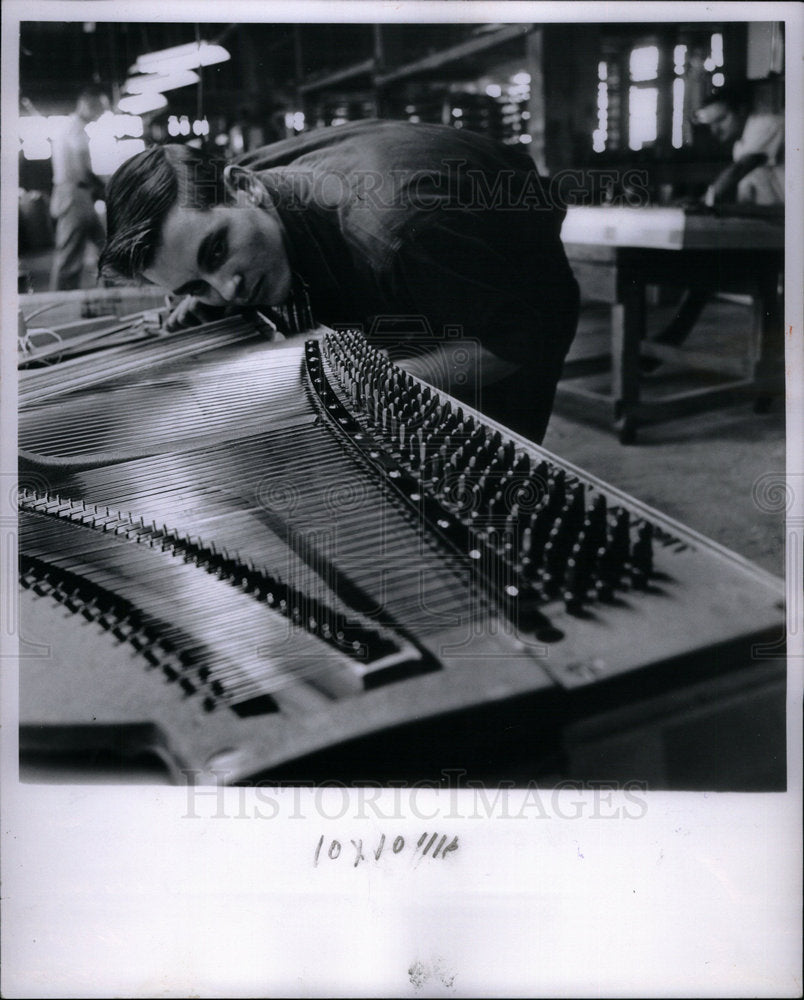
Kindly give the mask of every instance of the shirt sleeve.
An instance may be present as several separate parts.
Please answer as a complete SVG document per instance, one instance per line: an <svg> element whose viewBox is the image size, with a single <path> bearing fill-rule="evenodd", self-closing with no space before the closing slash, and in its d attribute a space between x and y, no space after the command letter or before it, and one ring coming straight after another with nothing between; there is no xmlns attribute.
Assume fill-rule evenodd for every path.
<svg viewBox="0 0 804 1000"><path fill-rule="evenodd" d="M766 156L770 164L774 163L784 140L784 120L781 116L773 115L752 115L747 119L742 136L735 144L733 148L733 157L735 161L749 155L762 154Z"/></svg>

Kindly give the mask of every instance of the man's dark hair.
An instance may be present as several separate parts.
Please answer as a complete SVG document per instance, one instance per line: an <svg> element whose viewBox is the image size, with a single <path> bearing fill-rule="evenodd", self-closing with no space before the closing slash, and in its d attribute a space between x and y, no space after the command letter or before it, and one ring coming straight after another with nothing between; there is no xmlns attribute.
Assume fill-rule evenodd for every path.
<svg viewBox="0 0 804 1000"><path fill-rule="evenodd" d="M226 200L223 176L223 163L190 146L174 144L153 147L135 155L121 165L110 180L106 195L107 217L107 240L99 261L99 274L106 279L137 279L152 264L160 239L162 226L169 211L176 205L206 210Z"/></svg>

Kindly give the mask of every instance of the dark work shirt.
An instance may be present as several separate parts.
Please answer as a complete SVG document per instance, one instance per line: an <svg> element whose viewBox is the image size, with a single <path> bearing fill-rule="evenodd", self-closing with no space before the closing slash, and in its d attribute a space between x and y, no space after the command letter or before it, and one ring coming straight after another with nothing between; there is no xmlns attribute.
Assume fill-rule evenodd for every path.
<svg viewBox="0 0 804 1000"><path fill-rule="evenodd" d="M475 338L494 355L523 367L549 408L562 363L577 323L578 290L559 238L564 209L550 203L549 194L530 157L521 148L504 145L481 135L444 126L390 121L363 121L311 132L249 153L236 162L259 173L283 224L292 268L306 281L315 319L330 325L361 325L367 332L396 330L403 346L427 325L437 343L444 336Z"/></svg>

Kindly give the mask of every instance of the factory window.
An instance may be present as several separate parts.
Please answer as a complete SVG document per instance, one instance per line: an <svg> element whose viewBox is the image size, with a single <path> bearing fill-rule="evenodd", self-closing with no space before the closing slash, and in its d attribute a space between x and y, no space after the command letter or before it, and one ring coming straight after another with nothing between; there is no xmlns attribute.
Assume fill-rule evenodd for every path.
<svg viewBox="0 0 804 1000"><path fill-rule="evenodd" d="M608 53L598 62L597 109L597 126L592 135L593 151L599 153L620 148L620 119L621 105L619 85L619 64L615 54Z"/></svg>
<svg viewBox="0 0 804 1000"><path fill-rule="evenodd" d="M649 46L640 46L632 49L629 60L630 78L634 83L654 80L658 77L659 49L655 44Z"/></svg>
<svg viewBox="0 0 804 1000"><path fill-rule="evenodd" d="M604 60L598 63L598 76L597 107L598 126L593 135L593 151L600 152L605 151L608 137L608 110L609 106L608 85L608 65Z"/></svg>
<svg viewBox="0 0 804 1000"><path fill-rule="evenodd" d="M713 74L718 68L723 66L723 37L721 33L713 33L710 40L711 47L709 56L704 62L704 69Z"/></svg>
<svg viewBox="0 0 804 1000"><path fill-rule="evenodd" d="M635 151L657 139L659 90L657 85L660 55L658 45L638 45L631 50L629 58L629 76L630 80L628 114L628 126L629 148Z"/></svg>
<svg viewBox="0 0 804 1000"><path fill-rule="evenodd" d="M673 96L672 129L671 141L674 148L681 148L684 143L684 107L685 83L683 78L677 77L673 82Z"/></svg>
<svg viewBox="0 0 804 1000"><path fill-rule="evenodd" d="M498 69L492 68L483 77L453 81L413 81L397 92L386 95L386 115L410 121L447 124L457 129L465 129L485 134L507 144L531 144L530 123L531 75L526 69L504 65Z"/></svg>
<svg viewBox="0 0 804 1000"><path fill-rule="evenodd" d="M673 148L682 148L687 137L686 130L685 100L686 92L685 76L687 63L687 45L679 44L674 47L673 53L674 75L672 87L672 113L671 140Z"/></svg>
<svg viewBox="0 0 804 1000"><path fill-rule="evenodd" d="M691 114L700 103L701 99L727 82L726 47L721 26L691 27L687 26L673 37L635 39L613 35L604 40L597 65L596 122L590 133L593 153L612 152L621 149L635 152L653 146L658 150L681 149L693 142Z"/></svg>
<svg viewBox="0 0 804 1000"><path fill-rule="evenodd" d="M629 89L629 147L633 150L640 150L644 145L655 141L657 137L658 103L659 90L655 87L641 88L632 85Z"/></svg>
<svg viewBox="0 0 804 1000"><path fill-rule="evenodd" d="M711 81L713 88L721 88L725 83L725 77L722 67L724 66L723 43L723 36L719 33L713 33L711 37L711 46L709 58L704 63L704 68L708 71L712 73Z"/></svg>

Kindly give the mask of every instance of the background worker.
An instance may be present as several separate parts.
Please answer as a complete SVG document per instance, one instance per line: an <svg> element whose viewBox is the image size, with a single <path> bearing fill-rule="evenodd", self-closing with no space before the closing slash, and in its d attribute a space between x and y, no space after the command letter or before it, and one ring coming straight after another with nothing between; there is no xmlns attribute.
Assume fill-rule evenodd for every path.
<svg viewBox="0 0 804 1000"><path fill-rule="evenodd" d="M55 223L55 253L51 275L51 290L69 290L80 288L86 244L91 241L101 248L105 238L104 227L94 207L95 201L104 197L104 182L92 171L86 125L97 120L109 107L108 98L98 87L87 87L79 94L75 109L66 128L52 142L53 187L50 210Z"/></svg>

